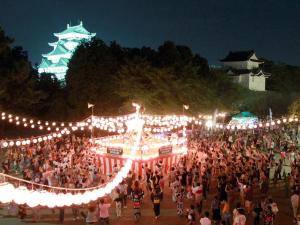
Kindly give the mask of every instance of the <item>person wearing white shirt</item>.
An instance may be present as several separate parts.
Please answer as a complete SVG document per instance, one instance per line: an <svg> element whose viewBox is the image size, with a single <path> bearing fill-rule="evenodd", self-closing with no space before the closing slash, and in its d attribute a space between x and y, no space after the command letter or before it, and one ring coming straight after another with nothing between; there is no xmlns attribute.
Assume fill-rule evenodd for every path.
<svg viewBox="0 0 300 225"><path fill-rule="evenodd" d="M206 211L204 214L204 217L200 219L200 224L203 225L211 225L211 220L209 218L209 212Z"/></svg>

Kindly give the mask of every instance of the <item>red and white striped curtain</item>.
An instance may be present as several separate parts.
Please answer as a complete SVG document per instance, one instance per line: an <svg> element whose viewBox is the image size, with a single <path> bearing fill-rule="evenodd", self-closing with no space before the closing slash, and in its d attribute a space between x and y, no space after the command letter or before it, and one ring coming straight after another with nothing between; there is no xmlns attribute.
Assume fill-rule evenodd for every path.
<svg viewBox="0 0 300 225"><path fill-rule="evenodd" d="M163 156L148 160L134 160L132 165L132 169L131 170L138 175L142 175L142 165L146 165L153 171L155 170L155 166L159 161L163 161L164 173L167 173L169 171L172 166L177 164L181 156L179 155L174 155ZM120 168L125 164L126 159L121 157L105 155L99 155L99 160L101 164L101 170L102 174L109 175L113 173L113 168L116 163L119 169Z"/></svg>

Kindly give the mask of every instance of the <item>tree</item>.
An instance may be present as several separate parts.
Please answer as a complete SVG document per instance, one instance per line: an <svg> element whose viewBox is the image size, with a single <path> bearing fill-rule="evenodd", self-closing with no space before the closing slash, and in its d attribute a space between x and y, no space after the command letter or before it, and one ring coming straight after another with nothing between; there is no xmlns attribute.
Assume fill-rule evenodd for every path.
<svg viewBox="0 0 300 225"><path fill-rule="evenodd" d="M295 115L300 116L300 98L296 100L290 105L289 110L289 114L295 116Z"/></svg>
<svg viewBox="0 0 300 225"><path fill-rule="evenodd" d="M116 83L118 83L118 87L115 93L122 99L124 99L121 109L123 111L129 111L131 106L131 102L138 102L144 105L147 111L147 112L158 113L167 112L172 109L175 110L179 107L175 105L178 101L176 94L172 94L173 84L172 74L166 69L160 69L153 67L147 62L130 62L122 67L118 73L118 75L116 78Z"/></svg>
<svg viewBox="0 0 300 225"><path fill-rule="evenodd" d="M115 93L125 100L122 108L128 109L133 101L139 102L145 105L147 112L156 113L166 113L170 112L177 113L182 113L182 105L187 104L191 106L190 112L211 111L218 107L222 108L223 107L220 101L214 95L213 90L209 89L205 80L201 80L198 76L195 68L191 65L187 65L181 68L181 77L176 77L174 68L157 68L145 61L140 61L136 62L132 62L123 66L119 72L117 78L117 82L119 86Z"/></svg>
<svg viewBox="0 0 300 225"><path fill-rule="evenodd" d="M278 91L286 94L290 94L295 92L300 93L299 85L300 87L300 67L288 65L283 63L275 63L271 61L267 60L265 60L264 66L264 70L272 74L271 75L268 79L267 82L267 89L273 91Z"/></svg>
<svg viewBox="0 0 300 225"><path fill-rule="evenodd" d="M39 103L37 106L37 109L39 113L41 118L49 119L54 120L64 120L69 117L68 116L69 105L66 96L66 90L61 83L56 77L54 74L44 73L42 73L39 78L38 87L39 90L43 92L44 96L44 98Z"/></svg>
<svg viewBox="0 0 300 225"><path fill-rule="evenodd" d="M13 40L5 35L4 31L0 27L0 103L4 109L9 110L28 113L34 111L36 103L37 105L43 97L43 93L38 90L36 85L38 80L38 76L36 71L32 68L31 64L28 59L27 54L22 47L18 46L12 48L10 45L13 43Z"/></svg>
<svg viewBox="0 0 300 225"><path fill-rule="evenodd" d="M73 56L69 64L69 69L66 76L66 89L68 96L68 101L70 105L71 114L75 116L75 118L81 118L88 115L88 111L86 107L87 102L95 103L95 112L99 114L108 114L116 113L116 110L119 100L115 98L114 94L115 86L113 78L118 70L122 61L122 49L117 50L115 45L111 47L106 45L101 39L95 39L90 42L85 43L79 46Z"/></svg>

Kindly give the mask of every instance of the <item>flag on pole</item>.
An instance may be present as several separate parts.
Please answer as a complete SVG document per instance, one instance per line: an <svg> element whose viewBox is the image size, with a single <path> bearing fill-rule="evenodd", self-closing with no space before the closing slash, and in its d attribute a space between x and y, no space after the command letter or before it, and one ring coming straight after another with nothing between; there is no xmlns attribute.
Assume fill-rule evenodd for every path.
<svg viewBox="0 0 300 225"><path fill-rule="evenodd" d="M272 120L272 111L270 107L269 109L269 115L271 122Z"/></svg>
<svg viewBox="0 0 300 225"><path fill-rule="evenodd" d="M88 108L94 107L94 104L88 103Z"/></svg>
<svg viewBox="0 0 300 225"><path fill-rule="evenodd" d="M187 110L189 109L189 105L183 105L184 109Z"/></svg>

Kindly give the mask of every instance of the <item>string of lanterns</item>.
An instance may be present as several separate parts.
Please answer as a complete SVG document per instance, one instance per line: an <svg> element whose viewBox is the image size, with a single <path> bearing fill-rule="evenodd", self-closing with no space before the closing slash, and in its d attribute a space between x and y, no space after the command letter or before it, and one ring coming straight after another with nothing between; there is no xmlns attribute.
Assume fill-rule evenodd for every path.
<svg viewBox="0 0 300 225"><path fill-rule="evenodd" d="M1 112L1 117L2 121L6 121L6 122L15 124L17 126L21 126L25 128L28 128L40 130L54 131L58 131L65 128L65 127L69 127L73 130L84 130L87 126L90 130L92 126L104 130L111 132L116 132L120 133L125 132L117 128L123 127L123 122L132 117L132 114L123 116L112 117L108 117L100 116L102 117L95 116L91 116L87 118L82 121L76 122L65 122L47 121L37 120L12 114L5 112Z"/></svg>
<svg viewBox="0 0 300 225"><path fill-rule="evenodd" d="M290 119L285 118L281 119L276 119L271 121L265 122L260 122L256 124L247 125L236 125L232 126L223 124L217 124L216 123L215 128L220 129L234 130L237 129L237 130L244 129L242 130L251 129L267 128L272 127L277 125L293 123L298 123L299 121L300 120L296 117L293 118L288 118ZM207 124L207 127L212 127L212 125L211 124Z"/></svg>
<svg viewBox="0 0 300 225"><path fill-rule="evenodd" d="M5 140L1 140L0 144L0 148L4 148L17 146L24 146L39 143L50 140L57 137L58 138L62 137L62 135L68 135L72 132L66 128L58 132L52 133L44 135L34 137L30 138L18 139Z"/></svg>
<svg viewBox="0 0 300 225"><path fill-rule="evenodd" d="M82 121L76 122L67 122L47 121L37 120L30 118L1 111L1 119L9 123L13 123L17 126L21 126L25 128L28 128L40 130L55 131L57 132L64 128L68 127L74 131L77 130L83 130L87 128L92 130L93 128L121 134L121 133L125 133L125 125L126 121L134 117L134 114L130 114L122 116L109 117L103 116L91 116L87 118ZM145 114L140 116L145 120L145 126L144 131L157 133L170 131L187 125L187 123L193 122L198 125L202 125L202 120L209 119L213 117L212 115L205 115L199 114L198 118L186 116L178 115L156 115L154 116ZM225 116L225 113L219 113L215 117Z"/></svg>
<svg viewBox="0 0 300 225"><path fill-rule="evenodd" d="M113 136L98 138L94 141L94 143L101 147L113 147L130 148L130 142L128 141L129 142L123 141L128 139L129 138L123 135L119 135L117 136ZM178 144L182 144L182 139L181 139L177 136L170 139L166 137L156 136L152 137L158 141L157 143L146 144L142 144L140 145L140 149L159 148L163 146L173 145Z"/></svg>
<svg viewBox="0 0 300 225"><path fill-rule="evenodd" d="M93 116L88 118L81 122L66 123L62 122L58 125L61 127L55 127L56 132L35 137L30 138L6 140L1 141L0 147L4 148L8 147L34 144L40 142L53 139L51 138L60 137L64 134L70 134L70 132L87 128L91 130L94 128L111 132L121 134L126 132L126 122L130 120L134 117L134 113L129 115L113 117L103 117ZM189 124L199 125L199 126L203 125L202 120L194 117L171 115L162 116L160 115L141 115L141 117L145 122L143 130L146 132L158 133L169 132L175 129L184 128ZM256 124L245 126L247 125L237 125L235 126L223 124L213 124L212 119L207 119L204 125L209 128L215 127L217 129L225 129L229 130L242 129L253 129L267 127L294 122L298 122L298 117L290 118L276 119L271 122L261 122ZM23 126L37 127L38 124L40 130L44 129L51 130L49 125L55 126L58 123L54 122L28 120L27 118L20 119L20 117L2 112L2 119L8 118L10 123L14 121L16 125L20 125L22 120ZM222 113L216 115L222 117L226 115ZM204 118L212 118L211 116L207 116ZM44 128L42 124L47 125ZM205 116L201 116L202 119Z"/></svg>
<svg viewBox="0 0 300 225"><path fill-rule="evenodd" d="M14 185L8 182L4 181L0 183L0 202L5 203L11 202L13 201L18 204L26 204L30 207L45 206L50 208L57 207L86 204L104 196L112 191L127 175L132 166L132 159L128 158L124 165L112 180L103 186L83 190L79 189L75 189L78 193L71 193L74 189L64 189L64 193L56 193L55 191L37 190L31 190L24 186L15 187ZM1 143L2 147L26 145L43 141L50 140L54 137L60 137L64 134L70 134L70 132L79 128L88 127L91 129L94 127L114 132L125 132L125 125L127 121L135 118L138 123L136 126L136 136L131 151L133 157L140 146L142 138L142 131L160 132L165 130L169 131L182 126L185 128L189 123L193 123L197 125L202 125L202 121L194 117L180 116L154 116L144 115L140 116L137 112L136 114L113 118L93 117L88 119L81 124L69 124L70 129L64 128L59 132L41 136L31 139L15 140L5 141ZM298 122L298 118L284 118L282 119L277 119L270 122L262 122L257 124L246 126L233 126L221 124L216 124L215 127L219 129L226 129L230 130L239 129L247 129L264 128L287 123ZM210 116L205 124L208 128L213 126ZM8 118L12 121L19 121L21 120L8 115ZM55 187L47 187L47 189L58 190L61 188ZM104 142L114 139L111 137L100 141ZM20 182L20 178L10 177L9 178ZM39 121L30 123L28 124L37 125ZM32 185L38 185L35 183L26 181ZM1 174L4 178L9 175ZM27 120L22 120L24 125ZM85 191L82 193L79 191Z"/></svg>
<svg viewBox="0 0 300 225"><path fill-rule="evenodd" d="M88 190L83 193L70 193L68 189L64 189L67 193L59 193L51 192L43 190L30 190L24 186L15 187L11 183L7 182L0 182L0 202L5 203L14 202L17 204L27 204L29 207L44 206L51 208L58 207L86 204L92 201L94 201L108 194L126 177L129 172L131 168L133 163L131 159L127 159L124 165L112 180L103 186L98 187L92 190ZM141 139L144 121L139 119L139 114L137 111L135 120L136 119L138 123L135 129L137 132L134 143L132 147L131 154L135 155L136 151L139 147ZM21 179L16 178L9 176L18 182ZM7 175L3 174L2 175L7 177ZM29 182L33 185L35 183Z"/></svg>
<svg viewBox="0 0 300 225"><path fill-rule="evenodd" d="M84 121L80 122L64 122L46 121L36 120L31 118L23 117L18 115L14 115L9 113L3 112L1 112L1 119L10 123L13 123L17 126L21 126L25 128L28 128L42 130L46 130L50 131L52 130L59 131L60 129L64 129L65 127L82 126Z"/></svg>
<svg viewBox="0 0 300 225"><path fill-rule="evenodd" d="M59 188L49 187L53 191L39 190L31 190L24 186L15 187L14 185L10 183L5 181L0 183L0 202L5 203L14 202L17 204L26 204L30 207L43 206L50 208L67 206L76 205L88 204L89 202L94 201L108 194L126 177L128 173L131 168L132 162L131 160L127 160L125 164L118 173L111 181L106 184L102 186L97 187L92 190L87 190L84 192L70 193L75 190L65 189L61 193L57 193L53 190ZM18 178L13 178L15 181L19 181ZM30 182L33 187L34 183ZM0 175L7 176L2 174Z"/></svg>

